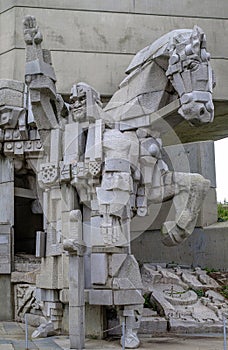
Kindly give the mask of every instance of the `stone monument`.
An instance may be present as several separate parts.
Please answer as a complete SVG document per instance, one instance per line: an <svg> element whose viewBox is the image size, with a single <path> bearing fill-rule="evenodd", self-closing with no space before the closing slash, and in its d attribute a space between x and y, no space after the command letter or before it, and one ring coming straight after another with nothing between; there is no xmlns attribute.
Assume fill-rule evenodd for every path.
<svg viewBox="0 0 228 350"><path fill-rule="evenodd" d="M161 203L173 197L176 212L175 221L165 221L162 227L163 243L169 246L181 244L193 231L202 202L211 183L201 175L175 172L170 170L162 158L162 135L168 128L185 120L196 127L213 121L212 91L214 84L214 77L210 64L210 55L206 49L206 38L203 30L196 26L192 29L174 30L137 53L126 71L128 75L107 105L103 109L99 92L83 82L73 84L68 104L56 91L56 79L49 51L40 47L43 39L34 17L28 15L24 21L24 37L26 45L26 56L25 85L14 81L1 81L2 94L0 131L4 142L4 157L20 161L18 167L33 170L37 176L39 197L44 217L43 230L37 233L37 255L42 257L41 270L36 282L35 305L47 320L46 328L53 330L61 328L63 304L69 302L69 323L71 349L83 349L85 333L85 301L92 305L116 306L120 321L126 324L125 348L137 348L140 343L137 333L140 323L144 301L142 294L143 286L138 264L131 252L131 239L130 224L133 216L147 216L149 203ZM167 110L177 105L179 116L172 120ZM39 329L45 334L45 325ZM38 329L33 336L40 335Z"/></svg>

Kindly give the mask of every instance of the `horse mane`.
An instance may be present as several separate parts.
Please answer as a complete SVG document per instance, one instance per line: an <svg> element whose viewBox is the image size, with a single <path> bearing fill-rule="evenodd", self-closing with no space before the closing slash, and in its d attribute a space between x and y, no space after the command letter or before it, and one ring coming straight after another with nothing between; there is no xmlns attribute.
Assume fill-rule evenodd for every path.
<svg viewBox="0 0 228 350"><path fill-rule="evenodd" d="M170 51L172 51L176 40L179 42L184 41L189 38L189 37L192 33L192 29L181 29L177 30L174 30L168 33L167 33L160 38L158 39L148 46L139 51L136 54L127 68L125 72L127 74L129 74L140 66L144 65L147 61L153 60L161 56L165 56L169 57L170 55Z"/></svg>
<svg viewBox="0 0 228 350"><path fill-rule="evenodd" d="M105 112L109 112L109 118L117 121L121 118L125 119L124 115L128 116L133 115L128 109L132 107L135 111L136 114L144 115L140 109L144 104L146 99L150 101L154 95L153 101L156 101L151 108L151 112L161 107L160 102L162 103L163 94L165 90L168 78L165 73L168 68L168 62L178 44L185 44L189 43L189 39L193 33L193 29L180 29L178 30L174 30L164 35L148 46L139 51L134 57L125 72L127 75L121 83L120 82L119 88L114 94L104 110ZM155 81L151 74L156 74L155 72L160 70L161 72L160 76L155 76ZM153 85L158 78L158 86L156 89Z"/></svg>

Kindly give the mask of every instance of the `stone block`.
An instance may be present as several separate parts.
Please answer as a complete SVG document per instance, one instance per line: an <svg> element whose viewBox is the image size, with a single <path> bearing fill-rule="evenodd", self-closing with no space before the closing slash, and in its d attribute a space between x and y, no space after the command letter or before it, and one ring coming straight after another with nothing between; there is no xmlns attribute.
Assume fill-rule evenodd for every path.
<svg viewBox="0 0 228 350"><path fill-rule="evenodd" d="M113 276L117 275L120 268L125 260L127 256L127 254L113 254L109 255L109 275L112 276Z"/></svg>
<svg viewBox="0 0 228 350"><path fill-rule="evenodd" d="M46 289L36 288L36 299L39 301L54 302L58 302L59 300L59 294L57 290L50 289Z"/></svg>
<svg viewBox="0 0 228 350"><path fill-rule="evenodd" d="M6 183L0 183L0 191L1 203L0 222L3 223L11 223L13 226L14 218L13 220L14 214L14 187L13 182L8 182Z"/></svg>
<svg viewBox="0 0 228 350"><path fill-rule="evenodd" d="M1 274L10 274L11 272L11 268L10 261L5 257L3 257L3 261L1 263Z"/></svg>
<svg viewBox="0 0 228 350"><path fill-rule="evenodd" d="M1 245L8 245L9 243L9 237L10 236L1 234L0 239L0 252L1 250Z"/></svg>
<svg viewBox="0 0 228 350"><path fill-rule="evenodd" d="M62 203L62 211L63 213L68 212L75 209L77 205L77 202L75 198L75 189L71 186L65 186L63 183L61 186L61 195L63 200Z"/></svg>
<svg viewBox="0 0 228 350"><path fill-rule="evenodd" d="M141 279L141 275L140 273L138 264L134 256L132 255L128 255L121 267L120 272L119 270L118 278L128 278L134 287L135 288L139 290L143 288Z"/></svg>
<svg viewBox="0 0 228 350"><path fill-rule="evenodd" d="M1 223L0 226L0 235L5 234L10 235L11 231L11 226L6 223L5 224Z"/></svg>
<svg viewBox="0 0 228 350"><path fill-rule="evenodd" d="M84 305L79 307L70 307L69 310L69 331L70 343L70 347L76 349L83 349L84 347L84 338L85 330L84 326L85 318L85 309Z"/></svg>
<svg viewBox="0 0 228 350"><path fill-rule="evenodd" d="M60 318L59 318L60 320L63 312L61 311L63 310L58 309L54 309L51 311L51 315L52 317L55 316L60 316ZM56 319L57 321L57 318Z"/></svg>
<svg viewBox="0 0 228 350"><path fill-rule="evenodd" d="M58 289L64 289L69 288L69 256L65 254L63 254L59 260L58 265Z"/></svg>
<svg viewBox="0 0 228 350"><path fill-rule="evenodd" d="M36 234L36 257L38 257L40 258L45 256L46 238L46 233L41 231L37 231Z"/></svg>
<svg viewBox="0 0 228 350"><path fill-rule="evenodd" d="M119 290L113 292L114 296L114 304L117 305L129 305L140 304L144 303L144 298L142 297L141 290Z"/></svg>
<svg viewBox="0 0 228 350"><path fill-rule="evenodd" d="M10 275L0 275L0 291L1 289L0 298L0 320L3 321L7 321L12 319L14 310L13 309L13 305L14 305L12 296L13 294L12 286L11 281Z"/></svg>
<svg viewBox="0 0 228 350"><path fill-rule="evenodd" d="M154 317L156 316L148 317L144 317L144 315L141 319L140 327L139 330L139 334L153 334L153 336L159 335L163 334L163 335L167 332L168 322L165 318L161 317Z"/></svg>
<svg viewBox="0 0 228 350"><path fill-rule="evenodd" d="M41 267L41 272L37 277L37 286L38 288L47 289L58 289L58 258L56 257L49 256L42 260Z"/></svg>
<svg viewBox="0 0 228 350"><path fill-rule="evenodd" d="M83 306L84 304L84 260L83 258L73 254L70 254L69 259L69 306L76 307Z"/></svg>
<svg viewBox="0 0 228 350"><path fill-rule="evenodd" d="M86 332L86 336L98 339L103 339L104 337L104 332L103 334L104 329L107 329L106 324L106 312L104 307L99 305L94 305L86 304L85 307L85 316Z"/></svg>
<svg viewBox="0 0 228 350"><path fill-rule="evenodd" d="M59 300L64 304L69 304L69 289L65 289L65 288L61 290L60 291L60 295Z"/></svg>
<svg viewBox="0 0 228 350"><path fill-rule="evenodd" d="M100 228L101 218L97 216L91 218L91 221L84 221L83 224L83 238L87 247L97 246L101 246L104 244L103 241L103 236L102 236Z"/></svg>
<svg viewBox="0 0 228 350"><path fill-rule="evenodd" d="M214 333L220 333L222 328L222 322L197 322L193 320L188 320L170 319L168 328L171 333L175 333L177 332L181 334L185 334Z"/></svg>
<svg viewBox="0 0 228 350"><path fill-rule="evenodd" d="M0 236L0 273L3 274L10 274L11 272L11 229L10 225L3 225L2 223L1 227ZM5 231L8 232L10 233L5 233ZM4 211L4 208L1 209ZM1 213L0 216L1 218Z"/></svg>
<svg viewBox="0 0 228 350"><path fill-rule="evenodd" d="M91 249L87 247L86 250L84 257L84 261L85 277L85 288L91 288Z"/></svg>
<svg viewBox="0 0 228 350"><path fill-rule="evenodd" d="M11 272L11 262L10 257L9 250L8 248L8 252L7 252L3 255L0 257L0 266L1 264L0 270L1 274L10 274Z"/></svg>
<svg viewBox="0 0 228 350"><path fill-rule="evenodd" d="M105 285L108 275L108 259L107 254L97 253L92 253L91 256L91 282L92 284Z"/></svg>
<svg viewBox="0 0 228 350"><path fill-rule="evenodd" d="M7 262L5 261L3 260L5 259L9 260L10 258L10 248L9 244L3 244L1 245L0 246L0 256L1 262Z"/></svg>
<svg viewBox="0 0 228 350"><path fill-rule="evenodd" d="M14 283L23 283L36 284L36 279L37 275L40 271L40 269L36 269L36 270L29 272L25 272L13 271L11 274L11 282Z"/></svg>
<svg viewBox="0 0 228 350"><path fill-rule="evenodd" d="M217 208L217 202L216 189L214 188L210 188L206 195L206 196L202 204L200 212L197 220L196 227L203 227L208 226L217 222L218 217Z"/></svg>
<svg viewBox="0 0 228 350"><path fill-rule="evenodd" d="M2 87L1 91L0 100L0 106L24 107L23 106L24 102L23 97L24 97L22 92L13 90L7 88L3 89Z"/></svg>
<svg viewBox="0 0 228 350"><path fill-rule="evenodd" d="M128 252L128 248L126 247L107 246L96 246L96 245L92 247L92 253L105 253L120 254L124 254Z"/></svg>
<svg viewBox="0 0 228 350"><path fill-rule="evenodd" d="M62 304L59 302L45 302L44 307L44 311L46 316L49 317L53 314L52 313L53 309L62 310Z"/></svg>
<svg viewBox="0 0 228 350"><path fill-rule="evenodd" d="M62 131L59 129L55 129L51 130L51 137L50 154L50 162L57 163L61 160L61 145L62 147L61 143Z"/></svg>
<svg viewBox="0 0 228 350"><path fill-rule="evenodd" d="M105 162L105 171L110 172L118 171L125 172L130 172L130 163L123 159L107 159Z"/></svg>
<svg viewBox="0 0 228 350"><path fill-rule="evenodd" d="M62 317L62 310L61 312L57 310L53 310L51 313L51 321L54 321L52 322L57 321L61 321ZM54 314L57 313L57 315Z"/></svg>
<svg viewBox="0 0 228 350"><path fill-rule="evenodd" d="M89 304L94 305L113 305L113 297L112 290L89 290Z"/></svg>
<svg viewBox="0 0 228 350"><path fill-rule="evenodd" d="M134 290L135 288L134 284L126 277L127 278L120 278L114 277L113 282L113 289L125 289L130 290L130 289Z"/></svg>
<svg viewBox="0 0 228 350"><path fill-rule="evenodd" d="M63 250L62 245L63 244L58 243L57 244L53 244L46 248L46 256L54 256L52 257L56 256L56 257L61 255Z"/></svg>
<svg viewBox="0 0 228 350"><path fill-rule="evenodd" d="M81 131L78 123L73 123L71 124L67 124L65 128L64 148L64 163L69 164L67 163L71 164L76 160L78 160L78 156L79 148L78 150L79 145L79 141L80 133Z"/></svg>
<svg viewBox="0 0 228 350"><path fill-rule="evenodd" d="M25 88L25 84L23 82L9 79L0 79L0 90L4 89L8 89L17 91L23 93Z"/></svg>

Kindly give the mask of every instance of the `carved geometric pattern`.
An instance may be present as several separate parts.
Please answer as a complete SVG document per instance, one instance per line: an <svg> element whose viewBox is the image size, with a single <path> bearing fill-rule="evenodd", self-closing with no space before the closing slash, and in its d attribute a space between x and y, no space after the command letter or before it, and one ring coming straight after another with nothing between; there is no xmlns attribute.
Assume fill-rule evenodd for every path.
<svg viewBox="0 0 228 350"><path fill-rule="evenodd" d="M51 163L48 163L41 165L41 173L40 171L41 178L40 180L45 184L50 184L55 183L58 178L58 169L56 165L56 164Z"/></svg>
<svg viewBox="0 0 228 350"><path fill-rule="evenodd" d="M90 161L89 164L89 173L93 176L95 176L99 174L101 170L101 163L96 161Z"/></svg>

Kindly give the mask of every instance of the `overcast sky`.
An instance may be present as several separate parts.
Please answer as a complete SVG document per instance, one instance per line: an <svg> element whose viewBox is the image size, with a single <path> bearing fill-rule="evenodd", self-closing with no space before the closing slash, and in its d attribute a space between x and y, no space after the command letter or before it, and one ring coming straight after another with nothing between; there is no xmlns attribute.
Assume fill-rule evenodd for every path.
<svg viewBox="0 0 228 350"><path fill-rule="evenodd" d="M217 190L217 200L223 202L225 198L227 202L228 200L228 138L227 138L215 142L215 154L216 170Z"/></svg>

